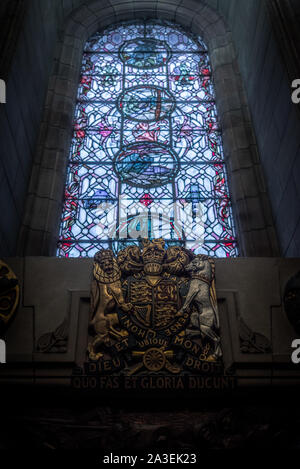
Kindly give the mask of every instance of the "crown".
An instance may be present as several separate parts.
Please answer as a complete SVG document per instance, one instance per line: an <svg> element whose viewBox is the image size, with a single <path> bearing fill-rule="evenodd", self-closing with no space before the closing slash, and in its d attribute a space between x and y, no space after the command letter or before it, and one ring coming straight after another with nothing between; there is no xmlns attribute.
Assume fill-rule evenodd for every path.
<svg viewBox="0 0 300 469"><path fill-rule="evenodd" d="M161 238L151 241L148 239L143 239L142 242L143 249L142 250L142 256L144 263L157 263L162 264L164 256L165 256L165 250L164 248L165 244L164 239Z"/></svg>
<svg viewBox="0 0 300 469"><path fill-rule="evenodd" d="M94 260L98 262L102 261L106 259L112 260L113 256L114 258L112 250L108 249L104 249L97 252L94 257Z"/></svg>

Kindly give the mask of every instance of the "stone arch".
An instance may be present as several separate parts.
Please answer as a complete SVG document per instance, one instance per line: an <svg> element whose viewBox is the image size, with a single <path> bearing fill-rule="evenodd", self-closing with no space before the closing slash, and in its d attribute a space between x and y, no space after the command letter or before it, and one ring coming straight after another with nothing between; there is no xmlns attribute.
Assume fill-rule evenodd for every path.
<svg viewBox="0 0 300 469"><path fill-rule="evenodd" d="M57 46L58 51L53 73L50 79L36 155L33 167L23 224L20 232L19 255L55 255L56 245L62 208L62 203L66 168L68 159L74 109L81 65L83 47L88 37L98 30L100 31L109 25L124 20L143 18L165 19L181 25L191 31L202 36L208 47L213 71L217 105L223 138L223 144L240 252L241 256L275 256L279 254L277 240L269 201L265 186L254 133L242 83L238 68L235 49L231 35L223 19L217 11L206 4L209 0L198 2L194 0L159 0L155 3L147 1L140 1L135 4L119 0L98 0L90 3L86 2L70 14L66 21L61 41Z"/></svg>

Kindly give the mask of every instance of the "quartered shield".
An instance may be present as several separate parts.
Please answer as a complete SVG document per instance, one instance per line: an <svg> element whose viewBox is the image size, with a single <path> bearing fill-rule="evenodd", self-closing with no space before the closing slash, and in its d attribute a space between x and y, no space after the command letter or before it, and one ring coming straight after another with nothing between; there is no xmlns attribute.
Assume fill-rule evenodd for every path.
<svg viewBox="0 0 300 469"><path fill-rule="evenodd" d="M179 295L178 286L173 280L162 278L156 285L152 285L145 277L141 279L131 279L129 282L129 300L134 306L134 310L133 314L138 322L145 326L155 330L163 329L169 326L174 320L174 318L179 308L179 303L180 299Z"/></svg>

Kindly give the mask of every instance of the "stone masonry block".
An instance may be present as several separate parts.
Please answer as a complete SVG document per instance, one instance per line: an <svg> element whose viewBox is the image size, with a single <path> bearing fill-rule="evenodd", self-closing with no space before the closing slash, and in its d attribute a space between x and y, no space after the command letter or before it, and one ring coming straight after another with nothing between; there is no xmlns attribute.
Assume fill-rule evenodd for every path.
<svg viewBox="0 0 300 469"><path fill-rule="evenodd" d="M39 197L47 198L48 197L57 200L61 200L63 192L64 183L64 179L61 173L53 170L54 169L47 169L41 166L39 173L39 183L36 192Z"/></svg>
<svg viewBox="0 0 300 469"><path fill-rule="evenodd" d="M261 199L258 197L247 197L246 199L245 197L245 201L247 212L248 224L249 230L260 230L265 228L266 226L266 221L262 206Z"/></svg>

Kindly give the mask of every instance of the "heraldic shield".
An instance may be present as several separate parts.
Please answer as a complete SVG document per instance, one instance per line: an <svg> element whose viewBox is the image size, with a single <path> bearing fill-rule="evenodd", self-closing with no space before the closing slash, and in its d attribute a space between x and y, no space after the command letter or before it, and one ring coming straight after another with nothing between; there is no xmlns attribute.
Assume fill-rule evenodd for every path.
<svg viewBox="0 0 300 469"><path fill-rule="evenodd" d="M196 255L191 251L179 246L172 246L166 249L164 239L149 240L141 240L141 246L132 245L121 251L115 256L110 249L102 249L94 256L93 277L91 288L91 303L90 340L88 346L88 357L90 361L98 362L110 360L116 365L110 371L129 375L147 373L178 373L199 370L202 362L220 362L222 356L219 333L219 323L215 285L215 271L213 259L203 255Z"/></svg>

